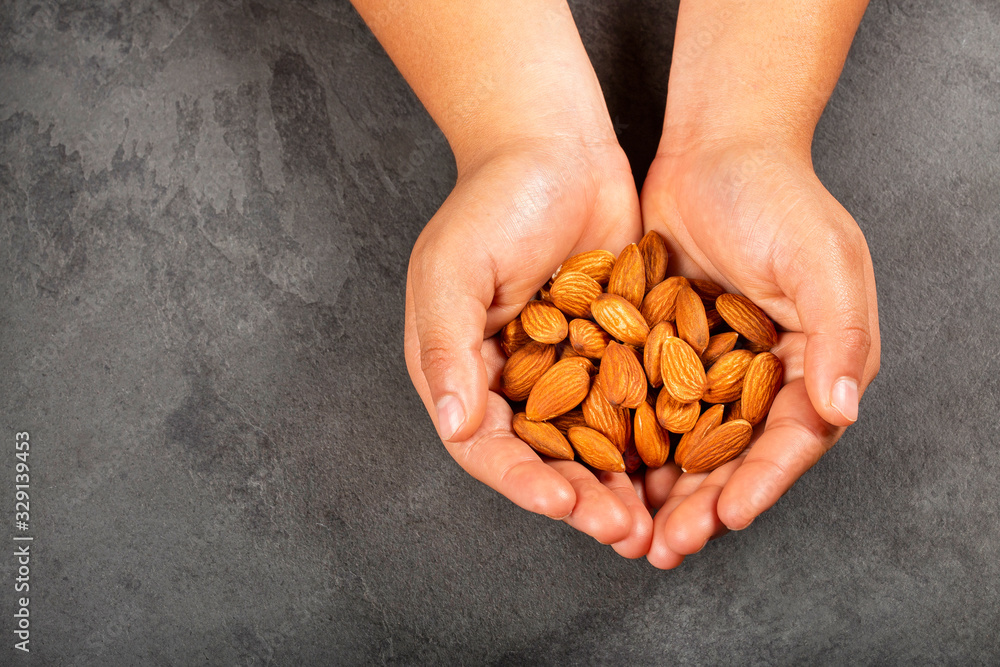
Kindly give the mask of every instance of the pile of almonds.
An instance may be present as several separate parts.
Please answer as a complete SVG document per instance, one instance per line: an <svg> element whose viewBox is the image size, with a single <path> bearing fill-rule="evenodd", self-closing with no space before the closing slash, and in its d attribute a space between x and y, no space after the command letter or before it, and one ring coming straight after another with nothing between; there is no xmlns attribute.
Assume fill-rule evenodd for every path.
<svg viewBox="0 0 1000 667"><path fill-rule="evenodd" d="M628 245L617 258L610 251L596 250L578 254L564 262L552 279L499 334L507 360L501 376L502 389L514 407L513 430L540 454L557 459L579 459L597 470L635 472L643 466L660 467L671 459L671 434L676 434L672 459L686 472L708 472L738 456L749 444L754 426L764 420L783 381L783 363L768 350L778 342L774 324L758 306L742 295L728 293L711 281L666 276L668 253L663 237L651 231L637 244Z"/></svg>

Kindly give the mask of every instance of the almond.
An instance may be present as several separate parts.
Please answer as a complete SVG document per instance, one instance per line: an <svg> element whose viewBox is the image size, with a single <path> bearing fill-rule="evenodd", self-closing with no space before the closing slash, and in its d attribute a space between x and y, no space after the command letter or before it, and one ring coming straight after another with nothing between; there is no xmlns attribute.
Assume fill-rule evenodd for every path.
<svg viewBox="0 0 1000 667"><path fill-rule="evenodd" d="M738 400L730 404L728 413L725 418L725 422L732 421L738 419L742 419L742 404L741 400Z"/></svg>
<svg viewBox="0 0 1000 667"><path fill-rule="evenodd" d="M598 369L590 359L573 353L562 358L557 363L565 361L567 363L577 365L588 373L591 377L597 373ZM567 347L566 350L572 352L572 348Z"/></svg>
<svg viewBox="0 0 1000 667"><path fill-rule="evenodd" d="M616 294L625 298L638 309L646 292L645 273L643 258L636 245L633 243L624 248L618 257L612 271L607 288L608 294Z"/></svg>
<svg viewBox="0 0 1000 667"><path fill-rule="evenodd" d="M669 256L666 244L662 236L657 231L649 231L641 240L638 245L638 249L642 257L645 273L645 283L647 292L664 279L666 274Z"/></svg>
<svg viewBox="0 0 1000 667"><path fill-rule="evenodd" d="M594 381L590 390L582 405L582 413L587 425L599 431L615 444L619 451L624 452L631 437L631 420L628 408L615 407L607 399L601 386L601 379L599 375Z"/></svg>
<svg viewBox="0 0 1000 667"><path fill-rule="evenodd" d="M649 382L654 388L662 385L661 362L661 357L663 341L667 338L674 336L674 327L670 322L664 321L654 326L648 335L644 349L643 365Z"/></svg>
<svg viewBox="0 0 1000 667"><path fill-rule="evenodd" d="M715 308L706 309L706 318L710 332L714 332L721 328L724 323L724 321Z"/></svg>
<svg viewBox="0 0 1000 667"><path fill-rule="evenodd" d="M664 340L661 352L661 371L665 390L669 392L674 398L683 403L688 403L700 400L704 392L707 380L704 367L694 350L684 341L676 337L672 337Z"/></svg>
<svg viewBox="0 0 1000 667"><path fill-rule="evenodd" d="M634 443L637 451L643 462L651 468L661 467L666 463L670 452L670 442L669 437L658 422L658 418L653 408L648 403L644 403L636 409L634 423Z"/></svg>
<svg viewBox="0 0 1000 667"><path fill-rule="evenodd" d="M710 407L704 411L698 419L694 427L682 436L678 444L677 451L690 451L692 447L708 433L722 423L725 405L717 404Z"/></svg>
<svg viewBox="0 0 1000 667"><path fill-rule="evenodd" d="M700 357L706 368L711 366L723 355L733 350L737 342L739 334L735 332L726 332L711 336L707 347ZM572 326L570 332L572 335Z"/></svg>
<svg viewBox="0 0 1000 667"><path fill-rule="evenodd" d="M587 274L576 271L565 271L560 273L551 286L549 294L552 303L565 314L573 317L586 318L591 317L590 306L591 302L603 292L601 285Z"/></svg>
<svg viewBox="0 0 1000 667"><path fill-rule="evenodd" d="M622 455L625 466L625 472L629 474L637 472L643 466L643 461L637 450L636 444L634 440L629 442L628 446Z"/></svg>
<svg viewBox="0 0 1000 667"><path fill-rule="evenodd" d="M677 292L675 312L677 336L687 342L692 348L699 355L707 348L709 337L709 328L704 305L701 299L691 287L685 285Z"/></svg>
<svg viewBox="0 0 1000 667"><path fill-rule="evenodd" d="M781 361L773 354L769 352L763 352L755 356L751 362L744 377L741 399L741 417L752 425L760 423L767 414L782 385L784 368Z"/></svg>
<svg viewBox="0 0 1000 667"><path fill-rule="evenodd" d="M742 395L743 379L755 355L748 350L734 350L721 356L707 371L707 388L702 400L711 403L729 403L739 399Z"/></svg>
<svg viewBox="0 0 1000 667"><path fill-rule="evenodd" d="M512 356L515 351L533 339L524 331L520 318L518 317L511 321L502 329L501 336L501 346L507 357Z"/></svg>
<svg viewBox="0 0 1000 667"><path fill-rule="evenodd" d="M612 337L598 325L589 320L581 319L574 319L569 322L569 339L573 349L580 355L594 359L602 359L606 348Z"/></svg>
<svg viewBox="0 0 1000 667"><path fill-rule="evenodd" d="M725 289L712 281L699 279L692 279L689 281L692 288L703 301L708 304L713 304L719 296L725 293Z"/></svg>
<svg viewBox="0 0 1000 667"><path fill-rule="evenodd" d="M752 435L752 426L746 421L741 419L724 423L713 429L690 447L682 449L679 445L674 459L685 473L709 472L739 456L749 443Z"/></svg>
<svg viewBox="0 0 1000 667"><path fill-rule="evenodd" d="M601 294L591 305L593 317L601 327L619 341L638 347L642 347L649 333L649 328L639 311L627 300L619 295L609 294Z"/></svg>
<svg viewBox="0 0 1000 667"><path fill-rule="evenodd" d="M568 332L568 324L565 317L561 311L550 303L537 301L528 301L520 315L523 328L530 337L539 342L551 344L558 343L565 339Z"/></svg>
<svg viewBox="0 0 1000 667"><path fill-rule="evenodd" d="M640 307L640 311L649 328L662 321L674 321L675 313L676 297L681 287L688 285L687 279L682 277L670 277L653 287L645 297Z"/></svg>
<svg viewBox="0 0 1000 667"><path fill-rule="evenodd" d="M567 435L573 447L583 461L595 469L613 472L625 472L625 464L621 453L609 439L599 432L591 428L582 426L577 426L569 429Z"/></svg>
<svg viewBox="0 0 1000 667"><path fill-rule="evenodd" d="M581 409L575 409L556 417L549 422L564 434L573 426L583 426L588 425Z"/></svg>
<svg viewBox="0 0 1000 667"><path fill-rule="evenodd" d="M566 260L557 272L556 277L562 273L574 271L585 273L602 285L607 285L611 275L612 269L616 261L616 257L612 252L600 249L580 253Z"/></svg>
<svg viewBox="0 0 1000 667"><path fill-rule="evenodd" d="M678 401L666 391L662 389L657 399L655 412L659 425L671 432L679 434L689 432L695 425L701 412L700 403L696 401L685 403Z"/></svg>
<svg viewBox="0 0 1000 667"><path fill-rule="evenodd" d="M524 413L519 413L513 416L513 430L518 436L539 453L553 458L570 460L574 458L573 450L563 434L554 425L544 422L535 422L528 420Z"/></svg>
<svg viewBox="0 0 1000 667"><path fill-rule="evenodd" d="M555 363L556 351L555 346L543 344L536 341L530 341L515 351L505 364L501 376L501 386L505 395L512 401L522 401L528 397L532 388L541 376Z"/></svg>
<svg viewBox="0 0 1000 667"><path fill-rule="evenodd" d="M568 412L579 405L587 395L590 388L591 378L589 372L578 363L582 357L576 357L557 362L538 379L528 396L525 411L528 418L533 421L544 421Z"/></svg>
<svg viewBox="0 0 1000 667"><path fill-rule="evenodd" d="M726 293L717 298L715 304L719 314L730 327L748 339L753 345L762 350L771 349L777 342L777 334L773 323L767 315L755 304L749 299L741 295Z"/></svg>
<svg viewBox="0 0 1000 667"><path fill-rule="evenodd" d="M601 386L608 401L615 406L622 406L635 409L645 400L647 388L647 381L642 366L633 352L626 347L612 340L607 347L600 369Z"/></svg>

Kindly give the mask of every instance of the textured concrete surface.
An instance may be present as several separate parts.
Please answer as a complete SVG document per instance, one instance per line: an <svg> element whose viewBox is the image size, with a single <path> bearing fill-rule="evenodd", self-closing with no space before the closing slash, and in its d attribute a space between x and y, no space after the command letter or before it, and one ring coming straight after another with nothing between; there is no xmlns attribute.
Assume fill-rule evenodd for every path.
<svg viewBox="0 0 1000 667"><path fill-rule="evenodd" d="M524 513L463 473L440 446L406 375L401 350L405 265L414 238L452 186L451 154L411 92L347 2L121 0L98 3L13 1L0 7L0 487L3 516L13 519L14 433L31 432L31 656L15 655L13 524L5 519L0 562L0 664L198 664L503 663L997 664L1000 620L1000 353L1000 53L1000 6L993 0L874 0L818 134L814 155L819 173L867 232L879 281L884 356L881 375L862 405L862 421L773 509L746 531L713 543L675 572L629 561L561 524ZM641 176L654 150L663 105L674 9L649 0L573 4L625 144Z"/></svg>

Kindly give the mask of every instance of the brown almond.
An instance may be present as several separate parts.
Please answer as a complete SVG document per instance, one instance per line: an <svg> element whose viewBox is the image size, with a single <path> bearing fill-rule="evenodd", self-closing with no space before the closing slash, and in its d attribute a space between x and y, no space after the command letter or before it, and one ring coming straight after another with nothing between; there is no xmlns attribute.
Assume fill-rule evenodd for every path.
<svg viewBox="0 0 1000 667"><path fill-rule="evenodd" d="M706 310L706 318L710 332L716 332L724 326L725 322L714 307Z"/></svg>
<svg viewBox="0 0 1000 667"><path fill-rule="evenodd" d="M566 260L557 272L556 277L562 273L574 271L585 273L602 285L607 285L611 275L612 269L616 261L616 256L610 251L600 249L579 253Z"/></svg>
<svg viewBox="0 0 1000 667"><path fill-rule="evenodd" d="M643 260L646 288L647 292L664 279L666 275L669 255L666 244L662 236L657 231L650 231L639 241L638 248Z"/></svg>
<svg viewBox="0 0 1000 667"><path fill-rule="evenodd" d="M707 348L709 337L709 328L704 305L701 299L691 287L685 286L678 291L676 299L675 317L676 321L677 336L687 342L699 356Z"/></svg>
<svg viewBox="0 0 1000 667"><path fill-rule="evenodd" d="M728 293L719 296L716 300L715 305L719 314L730 327L748 339L753 345L762 350L771 349L777 342L777 334L773 323L763 310L746 297L741 295Z"/></svg>
<svg viewBox="0 0 1000 667"><path fill-rule="evenodd" d="M636 409L646 399L647 381L643 369L634 352L613 340L608 346L600 366L601 385L605 396L612 405Z"/></svg>
<svg viewBox="0 0 1000 667"><path fill-rule="evenodd" d="M524 331L520 318L518 317L511 321L502 329L501 336L501 346L508 359L518 349L533 339Z"/></svg>
<svg viewBox="0 0 1000 667"><path fill-rule="evenodd" d="M664 321L654 326L648 335L644 349L643 365L648 381L654 388L662 386L661 361L662 346L664 340L675 335L674 327L670 322Z"/></svg>
<svg viewBox="0 0 1000 667"><path fill-rule="evenodd" d="M738 419L742 419L742 404L741 400L737 400L729 405L728 413L725 418L725 422L732 421Z"/></svg>
<svg viewBox="0 0 1000 667"><path fill-rule="evenodd" d="M746 421L741 419L724 423L713 429L691 447L683 450L679 446L674 458L684 472L691 473L709 472L739 456L749 443L752 436L752 426Z"/></svg>
<svg viewBox="0 0 1000 667"><path fill-rule="evenodd" d="M599 375L592 384L590 391L582 404L582 412L586 425L599 431L615 444L619 451L624 452L631 437L631 420L629 410L625 408L613 406L607 399L601 386L601 380Z"/></svg>
<svg viewBox="0 0 1000 667"><path fill-rule="evenodd" d="M603 358L605 350L612 337L598 325L590 320L580 319L574 319L569 322L569 340L572 347L577 353L588 358L597 359Z"/></svg>
<svg viewBox="0 0 1000 667"><path fill-rule="evenodd" d="M666 462L670 453L670 442L669 437L658 422L657 416L654 409L648 403L644 403L635 411L634 426L634 445L642 461L651 468L662 467Z"/></svg>
<svg viewBox="0 0 1000 667"><path fill-rule="evenodd" d="M519 437L539 453L553 458L569 460L574 459L574 453L567 439L554 425L544 422L535 422L528 420L524 413L519 413L513 416L513 430Z"/></svg>
<svg viewBox="0 0 1000 667"><path fill-rule="evenodd" d="M640 307L640 312L647 325L651 327L662 321L673 321L675 317L676 298L680 288L688 284L687 278L675 276L666 279L653 287L645 297Z"/></svg>
<svg viewBox="0 0 1000 667"><path fill-rule="evenodd" d="M505 364L501 376L501 386L505 395L512 401L522 401L528 397L532 388L541 376L555 363L556 353L555 346L541 343L532 340L515 351Z"/></svg>
<svg viewBox="0 0 1000 667"><path fill-rule="evenodd" d="M689 451L700 440L712 430L723 423L723 417L725 406L721 404L717 404L710 407L705 410L698 419L694 427L682 436L677 447L677 451Z"/></svg>
<svg viewBox="0 0 1000 667"><path fill-rule="evenodd" d="M707 386L703 400L709 403L728 403L741 399L744 377L755 355L748 350L734 350L721 356L706 372Z"/></svg>
<svg viewBox="0 0 1000 667"><path fill-rule="evenodd" d="M707 347L700 357L706 368L710 367L723 355L733 350L737 342L739 334L735 332L726 332L711 336Z"/></svg>
<svg viewBox="0 0 1000 667"><path fill-rule="evenodd" d="M565 314L572 317L587 318L591 317L590 306L591 302L603 292L601 285L587 274L576 271L563 272L560 273L551 286L549 296L553 304Z"/></svg>
<svg viewBox="0 0 1000 667"><path fill-rule="evenodd" d="M701 410L699 402L695 401L687 403L682 403L671 396L669 392L662 390L657 398L655 412L659 425L671 432L680 434L688 432L693 429L699 417Z"/></svg>
<svg viewBox="0 0 1000 667"><path fill-rule="evenodd" d="M557 362L537 380L528 397L525 411L528 419L535 421L544 421L568 412L579 405L587 395L591 382L590 373L577 362L583 357L574 357Z"/></svg>
<svg viewBox="0 0 1000 667"><path fill-rule="evenodd" d="M625 466L625 472L629 474L637 472L643 466L643 461L638 452L635 441L633 440L629 442L629 444L625 451L622 455Z"/></svg>
<svg viewBox="0 0 1000 667"><path fill-rule="evenodd" d="M526 333L533 339L539 342L550 344L558 343L566 338L568 331L568 324L562 312L552 304L542 301L534 300L526 304L520 315L522 325Z"/></svg>
<svg viewBox="0 0 1000 667"><path fill-rule="evenodd" d="M621 453L609 439L599 432L591 428L582 426L577 426L569 429L567 435L574 449L580 456L583 461L595 469L613 472L625 472L625 464Z"/></svg>
<svg viewBox="0 0 1000 667"><path fill-rule="evenodd" d="M572 346L565 341L557 345L557 356L558 360L573 357L577 357L581 356Z"/></svg>
<svg viewBox="0 0 1000 667"><path fill-rule="evenodd" d="M564 434L573 426L583 426L588 425L581 409L575 409L556 417L549 422Z"/></svg>
<svg viewBox="0 0 1000 667"><path fill-rule="evenodd" d="M645 287L645 272L643 258L635 243L625 247L619 255L613 268L607 288L608 294L616 294L625 298L638 309L646 292Z"/></svg>
<svg viewBox="0 0 1000 667"><path fill-rule="evenodd" d="M762 421L767 414L782 385L784 369L781 360L770 352L763 352L755 356L751 362L744 377L741 399L741 417L752 425L756 425Z"/></svg>
<svg viewBox="0 0 1000 667"><path fill-rule="evenodd" d="M690 284L693 289L706 304L714 304L715 300L721 295L725 293L725 289L713 281L700 279L690 279Z"/></svg>
<svg viewBox="0 0 1000 667"><path fill-rule="evenodd" d="M661 371L664 387L675 399L683 403L688 403L700 400L704 392L707 381L704 367L694 350L684 341L676 337L672 337L664 340L661 352Z"/></svg>
<svg viewBox="0 0 1000 667"><path fill-rule="evenodd" d="M618 295L610 294L601 294L591 305L593 317L601 327L619 341L638 347L642 347L649 333L649 328L639 311L626 299Z"/></svg>
<svg viewBox="0 0 1000 667"><path fill-rule="evenodd" d="M561 359L557 363L565 361L568 363L575 364L584 370L591 376L595 375L598 371L597 366L588 358L578 355L574 353ZM566 349L572 351L570 347Z"/></svg>

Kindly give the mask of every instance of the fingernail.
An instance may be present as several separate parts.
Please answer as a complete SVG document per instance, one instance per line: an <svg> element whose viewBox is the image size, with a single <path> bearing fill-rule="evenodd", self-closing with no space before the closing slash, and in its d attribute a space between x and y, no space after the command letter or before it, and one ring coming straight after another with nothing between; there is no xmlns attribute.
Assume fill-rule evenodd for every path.
<svg viewBox="0 0 1000 667"><path fill-rule="evenodd" d="M441 398L436 405L438 416L438 423L440 435L444 440L451 440L462 426L465 419L464 408L458 398L453 395L448 394Z"/></svg>
<svg viewBox="0 0 1000 667"><path fill-rule="evenodd" d="M857 421L858 417L859 403L859 397L858 384L854 379L847 377L842 377L835 382L831 394L831 402L833 407L844 417L852 423Z"/></svg>

